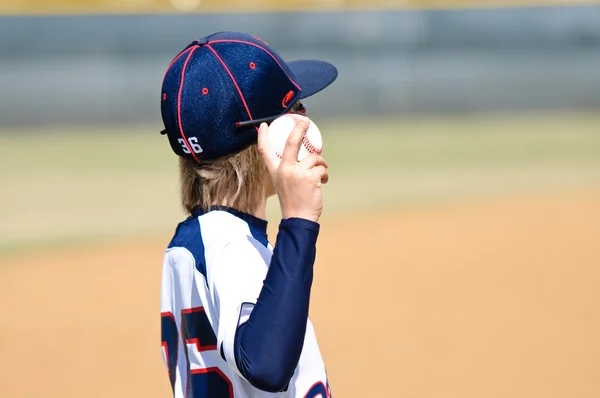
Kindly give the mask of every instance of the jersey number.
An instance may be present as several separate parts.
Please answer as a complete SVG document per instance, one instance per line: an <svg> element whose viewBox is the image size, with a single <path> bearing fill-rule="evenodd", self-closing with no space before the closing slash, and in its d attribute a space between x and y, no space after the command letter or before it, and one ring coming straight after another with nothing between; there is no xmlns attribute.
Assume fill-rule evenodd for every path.
<svg viewBox="0 0 600 398"><path fill-rule="evenodd" d="M233 387L230 380L217 367L190 369L188 350L193 349L199 352L206 351L212 351L217 349L217 339L210 324L203 307L181 310L181 336L184 347L188 372L187 391L186 396L194 398L233 398ZM178 353L179 335L175 319L171 312L161 313L161 336L164 355L173 391L175 387Z"/></svg>
<svg viewBox="0 0 600 398"><path fill-rule="evenodd" d="M198 142L198 141L196 137L191 137L187 139L188 143L186 145L186 142L184 138L178 138L178 142L181 144L183 152L187 154L191 154L190 149L195 153L198 154L204 151Z"/></svg>

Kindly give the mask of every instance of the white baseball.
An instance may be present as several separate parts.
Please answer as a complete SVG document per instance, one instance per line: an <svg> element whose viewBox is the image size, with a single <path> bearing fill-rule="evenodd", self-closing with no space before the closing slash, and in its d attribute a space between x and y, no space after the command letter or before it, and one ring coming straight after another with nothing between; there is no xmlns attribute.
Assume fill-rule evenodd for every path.
<svg viewBox="0 0 600 398"><path fill-rule="evenodd" d="M288 138L297 123L301 120L309 120L309 127L302 140L302 143L298 155L298 162L309 154L315 154L320 155L322 151L322 137L320 131L314 122L304 116L293 114L285 114L274 120L270 125L268 131L271 146L277 157L281 159L284 148Z"/></svg>

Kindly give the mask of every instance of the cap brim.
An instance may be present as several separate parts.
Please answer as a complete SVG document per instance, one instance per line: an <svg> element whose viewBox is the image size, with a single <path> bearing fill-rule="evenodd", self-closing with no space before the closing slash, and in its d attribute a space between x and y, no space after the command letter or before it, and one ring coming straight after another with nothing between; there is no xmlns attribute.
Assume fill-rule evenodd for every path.
<svg viewBox="0 0 600 398"><path fill-rule="evenodd" d="M300 60L296 61L287 62L287 64L297 79L297 82L302 91L300 98L305 98L313 95L324 89L337 79L338 73L336 67L329 63L324 61L314 60Z"/></svg>

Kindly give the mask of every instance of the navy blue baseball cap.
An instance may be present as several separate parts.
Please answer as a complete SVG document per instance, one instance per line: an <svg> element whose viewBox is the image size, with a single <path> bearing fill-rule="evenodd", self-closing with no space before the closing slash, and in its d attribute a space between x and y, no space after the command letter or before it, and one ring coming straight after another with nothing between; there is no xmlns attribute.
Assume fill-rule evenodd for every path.
<svg viewBox="0 0 600 398"><path fill-rule="evenodd" d="M305 60L286 62L262 39L248 34L233 32L220 32L193 42L175 57L168 67L163 80L161 98L161 113L165 129L162 133L167 135L173 151L180 156L200 160L211 160L239 152L257 140L257 127L263 122L269 122L289 111L297 100L311 96L330 85L337 77L337 69L328 62L313 60Z"/></svg>

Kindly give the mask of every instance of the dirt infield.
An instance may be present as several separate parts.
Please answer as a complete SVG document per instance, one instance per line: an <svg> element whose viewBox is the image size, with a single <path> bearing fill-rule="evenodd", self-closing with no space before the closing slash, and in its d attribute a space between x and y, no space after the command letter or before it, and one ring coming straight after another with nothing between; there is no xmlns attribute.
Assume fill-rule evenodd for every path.
<svg viewBox="0 0 600 398"><path fill-rule="evenodd" d="M600 191L546 198L535 197L447 206L368 218L325 220L320 239L311 314L327 364L334 397L600 397L600 313L597 309L600 291ZM5 307L0 327L0 397L169 397L170 389L160 354L158 311L162 251L170 235L151 240L98 244L11 259L0 266L0 298Z"/></svg>

